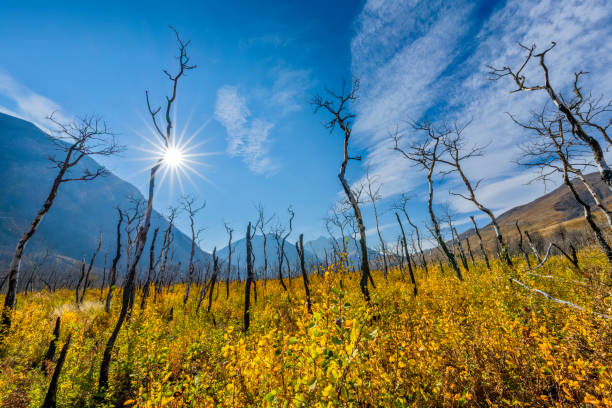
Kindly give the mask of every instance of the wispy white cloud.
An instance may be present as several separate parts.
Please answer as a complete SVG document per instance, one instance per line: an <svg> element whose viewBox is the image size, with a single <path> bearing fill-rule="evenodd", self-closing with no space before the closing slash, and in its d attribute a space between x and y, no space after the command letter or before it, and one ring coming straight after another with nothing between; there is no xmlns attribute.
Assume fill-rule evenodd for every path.
<svg viewBox="0 0 612 408"><path fill-rule="evenodd" d="M45 126L47 121L46 118L54 112L57 119L63 122L67 122L71 119L64 113L59 105L47 97L37 94L18 82L11 76L7 73L0 71L0 104L0 112L21 118L32 122L42 129L47 130Z"/></svg>
<svg viewBox="0 0 612 408"><path fill-rule="evenodd" d="M412 0L369 0L356 21L357 30L351 44L353 74L361 80L361 95L355 107L358 114L354 129L357 140L367 151L365 164L384 184L382 193L386 198L403 191L418 191L425 177L393 151L389 135L402 121L432 115L433 119L473 121L465 132L471 144L490 144L484 157L472 159L466 166L467 174L474 179L486 178L478 194L483 202L498 212L529 201L544 192L543 184L527 184L533 174L513 163L520 155L519 145L529 137L510 121L505 112L511 112L521 117L528 115L530 109L539 107L546 97L540 93L509 93L513 86L509 81L487 82L487 64L496 65L520 64L523 53L516 42L535 43L542 47L555 40L558 45L549 57L553 84L563 89L570 85L575 71L582 70L592 72L585 80L585 89L593 87L594 92L609 95L612 90L612 43L608 40L612 34L612 10L606 0L564 1L508 0L483 22L475 18L471 3L461 1L441 7L433 2ZM448 195L447 191L438 191L437 202L449 201L453 210L462 213L474 211L472 204L460 198ZM445 189L461 189L462 184L453 178L443 183Z"/></svg>
<svg viewBox="0 0 612 408"><path fill-rule="evenodd" d="M233 157L240 157L252 172L259 174L267 174L272 173L278 168L268 156L269 146L269 134L274 124L258 118L252 118L244 97L239 95L237 87L225 86L218 90L215 108L215 118L226 128L228 145L227 152Z"/></svg>
<svg viewBox="0 0 612 408"><path fill-rule="evenodd" d="M291 112L300 111L307 103L307 99L308 91L312 88L313 84L310 70L279 68L272 70L272 75L274 79L272 86L266 99L269 105L274 109L278 109L281 116Z"/></svg>

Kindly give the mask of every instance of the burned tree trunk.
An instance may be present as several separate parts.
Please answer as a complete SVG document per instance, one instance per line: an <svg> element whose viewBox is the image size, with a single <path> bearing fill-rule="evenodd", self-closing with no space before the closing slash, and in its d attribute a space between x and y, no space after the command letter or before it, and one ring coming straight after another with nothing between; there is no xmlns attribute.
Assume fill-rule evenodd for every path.
<svg viewBox="0 0 612 408"><path fill-rule="evenodd" d="M78 298L76 303L82 303L84 299L87 289L89 285L89 279L91 271L93 267L93 264L98 253L99 253L102 243L102 233L100 233L99 238L98 246L97 246L96 250L92 256L86 273L85 276L83 290L79 300ZM78 293L78 287L77 289L77 295Z"/></svg>
<svg viewBox="0 0 612 408"><path fill-rule="evenodd" d="M519 240L518 245L519 249L523 256L526 262L528 268L531 269L530 259L528 254L525 250L523 244L523 234L519 226L519 222L518 219L515 223L515 225L519 235Z"/></svg>
<svg viewBox="0 0 612 408"><path fill-rule="evenodd" d="M413 287L413 296L417 296L418 291L416 282L408 252L405 234L401 220L397 212L395 212L396 218L400 227L402 236L401 237L402 245L405 253L408 259L408 265L409 273Z"/></svg>
<svg viewBox="0 0 612 408"><path fill-rule="evenodd" d="M146 306L146 302L149 295L153 275L155 268L155 263L154 259L155 255L155 244L159 228L154 229L154 234L151 241L149 259L149 266L146 279L143 286L143 290L141 300L140 309L144 310Z"/></svg>
<svg viewBox="0 0 612 408"><path fill-rule="evenodd" d="M466 255L465 254L461 241L457 232L455 228L450 223L451 227L452 235L453 236L459 251L459 253L460 259L466 271L469 271L469 269Z"/></svg>
<svg viewBox="0 0 612 408"><path fill-rule="evenodd" d="M123 219L123 213L120 208L117 207L119 218L117 225L117 236L116 251L115 256L113 259L111 268L109 272L109 287L106 299L105 306L105 312L108 313L110 312L110 306L112 298L112 293L115 287L117 278L117 265L119 260L121 256L121 226Z"/></svg>
<svg viewBox="0 0 612 408"><path fill-rule="evenodd" d="M229 250L228 257L228 263L226 279L226 301L229 297L230 292L229 288L230 284L231 269L232 251L232 239L233 229L228 226L230 225L225 224L225 228L229 235L228 252ZM265 256L265 247L264 249L264 258ZM264 244L265 242L265 236L264 238Z"/></svg>
<svg viewBox="0 0 612 408"><path fill-rule="evenodd" d="M218 258L216 255L216 247L215 247L212 254L213 260L213 268L210 286L208 303L207 312L209 313L211 312L213 292L217 281L218 271Z"/></svg>
<svg viewBox="0 0 612 408"><path fill-rule="evenodd" d="M47 370L50 363L54 360L57 346L57 343L59 339L60 333L60 317L58 316L56 320L55 326L53 332L53 337L51 340L42 362L41 368L45 371Z"/></svg>
<svg viewBox="0 0 612 408"><path fill-rule="evenodd" d="M205 203L199 208L194 207L195 199L191 197L185 196L183 198L183 208L187 213L189 218L191 235L191 246L188 270L188 278L185 290L185 295L183 301L183 305L186 305L189 298L191 284L193 283L195 270L194 262L194 258L196 246L196 241L198 241L202 230L195 231L195 217L199 211L200 211L205 207ZM214 284L211 290L214 289Z"/></svg>
<svg viewBox="0 0 612 408"><path fill-rule="evenodd" d="M71 335L69 335L61 351L47 392L43 403L42 408L55 408L56 406L57 387L59 382L59 377L65 361L67 355L71 340Z"/></svg>
<svg viewBox="0 0 612 408"><path fill-rule="evenodd" d="M312 314L312 305L310 296L309 281L305 266L304 253L303 238L303 234L300 234L299 240L296 244L296 248L299 256L300 267L304 285L307 303L307 309L310 314Z"/></svg>
<svg viewBox="0 0 612 408"><path fill-rule="evenodd" d="M251 238L252 240L251 231L251 223L249 222L247 227L246 236L246 250L247 276L245 288L245 299L243 320L244 322L244 332L246 333L250 326L250 296L251 292L250 288L253 281L253 252Z"/></svg>
<svg viewBox="0 0 612 408"><path fill-rule="evenodd" d="M482 237L479 230L477 225L473 216L469 216L474 226L475 232L479 239L479 243L482 254L485 261L485 263L488 269L491 270L491 269L488 256L483 243Z"/></svg>

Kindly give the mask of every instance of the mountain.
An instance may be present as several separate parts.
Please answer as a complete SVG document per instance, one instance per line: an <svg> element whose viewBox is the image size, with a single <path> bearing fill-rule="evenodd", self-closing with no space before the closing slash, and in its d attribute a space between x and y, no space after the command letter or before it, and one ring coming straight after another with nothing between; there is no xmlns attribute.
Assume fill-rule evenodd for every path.
<svg viewBox="0 0 612 408"><path fill-rule="evenodd" d="M246 267L246 237L232 242L232 265L236 266L240 266L240 270L244 271ZM256 269L264 267L264 240L262 235L255 235L252 240L253 252L255 256L254 267ZM271 236L267 236L266 243L266 253L268 260L268 266L274 270L278 264L277 243ZM287 240L284 246L284 250L292 269L296 267L298 260L298 255L295 244ZM227 246L217 251L217 255L222 259L227 260L229 255L229 246ZM315 257L309 250L305 243L305 263L314 262ZM288 260L283 260L284 266Z"/></svg>
<svg viewBox="0 0 612 408"><path fill-rule="evenodd" d="M323 263L327 255L331 259L335 249L336 245L341 246L341 242L335 244L333 240L328 237L321 236L316 239L309 241L304 244L305 248L309 250ZM347 259L353 263L353 265L359 265L360 255L361 250L353 239L349 239L346 246L347 252ZM380 253L368 247L368 259L373 260L379 257Z"/></svg>
<svg viewBox="0 0 612 408"><path fill-rule="evenodd" d="M128 197L144 198L136 187L112 174L88 182L68 182L61 185L53 206L26 247L25 258L32 258L48 249L56 258L78 260L84 255L89 258L97 246L99 234L102 233L103 244L95 265L101 267L104 263L104 255L108 253L107 262L111 262L116 246L117 207L129 208ZM45 133L31 123L11 116L0 113L0 179L4 181L0 186L0 270L6 268L18 240L27 228L46 197L56 172L48 158L59 153L56 146ZM174 249L174 262L187 262L192 240L180 231L175 230ZM168 227L168 221L155 210L152 215L149 242L155 228L160 228L159 241L162 231ZM78 175L85 169L96 169L99 165L91 158L85 156L71 172ZM205 260L211 256L198 248L196 257ZM140 263L144 268L148 263L148 256L143 255Z"/></svg>
<svg viewBox="0 0 612 408"><path fill-rule="evenodd" d="M515 207L496 217L505 239L509 242L519 237L515 224L518 220L520 228L524 231L538 232L545 236L552 235L558 228L562 227L569 231L582 230L585 226L582 206L577 203L567 187L563 184L552 191L526 204ZM584 177L598 194L603 204L609 208L612 206L612 191L602 182L599 173L590 173ZM599 211L595 206L594 200L581 182L575 179L572 183L582 199L590 205L597 220L601 222L605 222ZM491 241L494 237L494 231L490 224L481 229L484 240ZM475 233L472 228L462 234L463 237L470 236Z"/></svg>

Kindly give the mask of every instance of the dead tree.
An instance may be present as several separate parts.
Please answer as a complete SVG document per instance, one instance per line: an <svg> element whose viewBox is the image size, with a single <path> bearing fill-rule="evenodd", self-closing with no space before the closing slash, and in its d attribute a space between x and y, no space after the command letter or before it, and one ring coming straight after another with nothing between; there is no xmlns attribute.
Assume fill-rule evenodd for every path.
<svg viewBox="0 0 612 408"><path fill-rule="evenodd" d="M258 220L256 225L258 226L263 239L263 263L264 261L263 269L264 287L264 291L265 291L267 283L268 261L267 254L267 238L268 234L266 231L266 225L269 224L273 217L266 219L263 205L260 202L256 207L258 215Z"/></svg>
<svg viewBox="0 0 612 408"><path fill-rule="evenodd" d="M216 255L216 247L214 247L212 255L213 261L213 267L212 274L209 291L209 295L207 311L210 315L211 312L212 302L213 293L215 285L217 281L218 273L218 258Z"/></svg>
<svg viewBox="0 0 612 408"><path fill-rule="evenodd" d="M200 290L199 298L196 309L196 315L198 314L201 306L201 304L207 292L208 286L210 282L208 278L210 275L210 270L211 266L210 261L207 261L206 271L202 285L201 289Z"/></svg>
<svg viewBox="0 0 612 408"><path fill-rule="evenodd" d="M76 303L79 304L83 302L86 291L89 285L89 279L92 268L93 270L93 265L96 257L100 250L102 243L102 233L100 233L99 236L98 246L92 256L86 272L85 271L85 266L84 262L82 263L81 274L81 278L80 278L76 288ZM80 285L82 281L84 281L83 286L83 290L79 298L79 291Z"/></svg>
<svg viewBox="0 0 612 408"><path fill-rule="evenodd" d="M483 243L482 237L479 230L474 218L474 216L470 216L470 218L474 226L474 229L476 234L479 239L479 243L482 254L485 261L485 263L488 269L491 270L491 269L488 256Z"/></svg>
<svg viewBox="0 0 612 408"><path fill-rule="evenodd" d="M103 277L100 287L99 301L102 302L103 298L103 292L106 285L107 273L107 259L108 253L104 253L104 258Z"/></svg>
<svg viewBox="0 0 612 408"><path fill-rule="evenodd" d="M524 258L526 262L527 267L531 270L531 266L529 256L523 245L523 234L519 226L519 221L518 219L515 223L515 224L519 237L518 247Z"/></svg>
<svg viewBox="0 0 612 408"><path fill-rule="evenodd" d="M446 209L446 214L448 222L450 233L451 231L451 238L453 242L453 246L458 253L461 262L465 270L469 272L469 267L467 261L465 253L461 244L461 241L457 232L452 222L452 214L451 216L448 206Z"/></svg>
<svg viewBox="0 0 612 408"><path fill-rule="evenodd" d="M146 305L146 301L149 295L151 285L156 265L155 260L155 244L159 230L159 228L155 228L153 236L151 242L149 254L149 265L146 279L143 286L143 290L141 299L140 310L144 310Z"/></svg>
<svg viewBox="0 0 612 408"><path fill-rule="evenodd" d="M168 261L168 255L170 251L170 247L173 241L173 232L174 222L178 209L170 206L167 220L168 218L168 227L165 231L162 246L157 263L160 263L159 269L155 283L154 303L156 300L158 295L162 293L163 286L166 280L165 274L166 272Z"/></svg>
<svg viewBox="0 0 612 408"><path fill-rule="evenodd" d="M124 215L121 209L117 207L119 218L117 225L116 234L117 238L116 243L116 252L112 262L111 268L109 272L109 288L106 299L105 306L105 312L108 313L110 312L110 306L112 298L112 294L116 284L117 276L117 265L119 260L121 256L121 227Z"/></svg>
<svg viewBox="0 0 612 408"><path fill-rule="evenodd" d="M406 194L402 194L397 202L395 203L394 208L401 211L404 215L406 219L410 226L414 229L416 236L416 242L421 258L421 262L423 267L427 270L427 263L422 246L422 241L421 237L420 232L417 225L413 223L408 214L407 208L407 204L410 199Z"/></svg>
<svg viewBox="0 0 612 408"><path fill-rule="evenodd" d="M436 130L432 124L427 122L422 124L413 124L416 130L425 132L426 138L420 143L416 143L406 149L399 146L400 136L397 132L394 137L394 149L403 155L403 157L409 160L426 172L428 184L428 211L432 222L433 230L433 234L439 246L449 261L455 273L460 281L464 280L454 255L448 248L442 235L440 226L433 208L434 192L434 174L437 164L442 153L440 144L442 139L450 132L447 130Z"/></svg>
<svg viewBox="0 0 612 408"><path fill-rule="evenodd" d="M183 209L187 214L189 219L191 236L192 237L190 255L188 269L188 278L185 291L185 295L183 300L183 304L186 305L189 297L190 287L193 281L195 269L194 264L194 258L196 246L203 228L196 231L194 224L196 215L205 207L206 203L204 202L201 206L197 207L195 205L195 200L193 197L183 196L182 203Z"/></svg>
<svg viewBox="0 0 612 408"><path fill-rule="evenodd" d="M299 256L300 268L303 280L307 303L307 309L310 315L312 312L312 305L309 286L309 281L305 266L303 238L303 234L300 234L299 240L296 244L296 248Z"/></svg>
<svg viewBox="0 0 612 408"><path fill-rule="evenodd" d="M542 261L542 258L541 258L537 249L534 243L529 234L528 230L525 230L525 235L527 239L529 245L531 249L539 263L543 262Z"/></svg>
<svg viewBox="0 0 612 408"><path fill-rule="evenodd" d="M478 146L468 147L465 138L464 133L465 127L460 127L455 124L451 131L448 132L442 140L446 153L439 160L450 167L452 172L457 173L461 179L467 191L467 195L461 193L451 192L451 194L472 202L479 210L487 215L491 221L496 237L500 251L499 255L501 260L512 266L512 261L508 253L507 246L503 238L501 230L493 213L490 209L482 204L476 197L476 191L483 180L482 178L473 185L465 173L463 167L463 163L471 158L484 156L484 152L485 146Z"/></svg>
<svg viewBox="0 0 612 408"><path fill-rule="evenodd" d="M409 273L411 280L412 285L413 283L413 293L416 297L418 291L416 282L411 263L409 256L409 252L407 246L405 232L398 213L396 211L395 215L401 230L401 242L408 261L408 265Z"/></svg>
<svg viewBox="0 0 612 408"><path fill-rule="evenodd" d="M144 216L144 220L138 231L133 258L128 266L128 271L124 286L121 310L114 329L106 345L103 355L98 384L98 393L103 399L108 387L108 381L111 357L115 342L128 312L130 298L134 285L138 262L143 252L150 226L150 221L153 208L156 175L164 163L164 156L158 158L150 171L147 207ZM169 148L172 135L172 107L176 98L178 82L186 71L193 69L196 65L189 65L189 58L187 54L187 47L190 41L184 42L180 37L177 31L172 28L176 36L179 50L179 70L177 74L173 75L164 70L172 85L171 95L166 98L166 109L165 113L166 125L165 133L160 129L157 119L161 107L153 109L150 103L148 91L146 93L146 103L155 129L165 149Z"/></svg>
<svg viewBox="0 0 612 408"><path fill-rule="evenodd" d="M61 321L59 315L56 319L55 326L53 332L53 336L49 344L49 346L46 352L41 365L42 370L46 372L50 363L52 363L55 358L56 349L60 334L60 327Z"/></svg>
<svg viewBox="0 0 612 408"><path fill-rule="evenodd" d="M383 184L379 184L375 189L372 184L376 181L370 176L369 172L370 171L366 172L367 190L367 195L372 205L375 218L375 223L377 234L379 238L380 243L383 257L384 275L385 279L387 279L388 271L388 267L387 256L386 252L385 243L380 230L378 213L376 205L376 201L381 200L380 190Z"/></svg>
<svg viewBox="0 0 612 408"><path fill-rule="evenodd" d="M108 174L108 170L103 167L79 170L77 166L84 157L103 156L109 156L119 152L123 149L115 141L114 136L103 121L93 116L85 117L75 122L69 123L61 123L52 115L47 118L58 128L54 134L49 135L50 139L64 155L62 158L49 157L49 158L57 172L47 196L42 206L38 211L30 225L18 242L8 268L8 288L5 296L0 325L0 343L10 328L12 321L12 314L15 304L21 261L27 244L36 232L45 216L51 208L62 184L75 181L91 181ZM76 170L77 175L72 170Z"/></svg>
<svg viewBox="0 0 612 408"><path fill-rule="evenodd" d="M366 302L370 303L370 296L368 288L368 280L373 281L370 273L365 228L358 202L353 191L349 185L345 177L346 170L349 160L361 160L361 156L350 157L348 151L348 146L351 135L352 125L352 121L356 115L347 112L349 104L356 100L359 87L359 80L354 80L350 91L347 91L344 80L341 93L337 94L327 88L326 90L331 99L330 101L319 96L313 98L312 103L315 107L315 112L321 109L326 110L333 118L324 124L332 132L338 126L344 134L344 152L343 159L338 176L348 200L352 207L359 231L360 239L361 261L361 272L360 287Z"/></svg>
<svg viewBox="0 0 612 408"><path fill-rule="evenodd" d="M283 263L286 257L284 247L286 240L292 232L292 224L295 214L291 206L287 209L290 215L289 220L289 229L285 234L282 226L278 225L273 233L273 236L277 245L278 273L279 279L282 286L285 291L287 291L287 288L283 280L283 275L282 271Z"/></svg>
<svg viewBox="0 0 612 408"><path fill-rule="evenodd" d="M609 112L611 107L610 101L603 106L590 95L585 98L579 84L580 76L586 73L582 71L574 74L573 90L575 94L574 98L568 99L554 89L551 83L549 69L545 61L546 54L554 48L556 43L552 42L551 46L536 54L536 44L529 47L519 43L520 47L528 52L521 66L516 70L506 66L502 68L495 68L490 66L490 80L498 80L505 77L511 77L517 88L511 92L532 91L545 91L555 106L558 114L569 123L572 134L578 139L587 145L593 156L593 161L599 172L603 182L612 190L612 171L606 161L603 150L598 140L586 130L590 129L596 131L605 139L607 143L612 144L612 140L608 137L607 130L612 123L598 123L602 113ZM528 84L524 71L533 59L537 59L543 74L543 81L537 84Z"/></svg>
<svg viewBox="0 0 612 408"><path fill-rule="evenodd" d="M229 291L231 270L232 248L232 235L234 230L226 223L224 224L227 234L228 232L229 237L228 248L229 253L228 256L228 262L226 280L226 301L229 297Z"/></svg>
<svg viewBox="0 0 612 408"><path fill-rule="evenodd" d="M251 222L249 222L247 227L246 236L246 250L247 276L245 288L245 296L244 313L243 317L244 327L243 329L246 334L250 326L250 303L251 285L253 281L253 260L252 237L254 236L256 229L251 235Z"/></svg>
<svg viewBox="0 0 612 408"><path fill-rule="evenodd" d="M56 403L57 389L59 381L59 377L65 361L67 355L71 340L71 335L69 335L62 349L53 373L50 384L43 403L42 408L56 408Z"/></svg>
<svg viewBox="0 0 612 408"><path fill-rule="evenodd" d="M585 220L595 236L597 241L608 260L610 267L610 276L612 276L612 249L606 240L603 233L594 218L590 206L578 193L570 176L574 174L573 170L587 165L581 161L583 151L583 145L567 138L564 129L564 119L556 115L548 117L545 109L534 115L529 123L523 123L513 120L524 128L535 132L539 137L522 147L524 154L524 159L519 163L526 166L539 168L539 173L535 180L541 180L546 183L552 174L561 173L565 184L576 201L583 208Z"/></svg>
<svg viewBox="0 0 612 408"><path fill-rule="evenodd" d="M469 240L469 235L468 237L467 235L465 240L468 251L471 261L473 267L475 267L475 261L474 257Z"/></svg>

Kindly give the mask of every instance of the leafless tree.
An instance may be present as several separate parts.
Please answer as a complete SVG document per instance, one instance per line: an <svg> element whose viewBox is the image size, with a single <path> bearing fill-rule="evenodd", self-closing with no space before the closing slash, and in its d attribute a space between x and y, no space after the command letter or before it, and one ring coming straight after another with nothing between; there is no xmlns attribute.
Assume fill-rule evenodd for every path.
<svg viewBox="0 0 612 408"><path fill-rule="evenodd" d="M264 264L263 267L264 289L265 290L267 283L268 264L267 249L267 241L268 233L266 227L271 221L273 217L267 218L266 219L264 207L260 202L256 207L257 213L258 214L257 223L258 226L263 239L263 260Z"/></svg>
<svg viewBox="0 0 612 408"><path fill-rule="evenodd" d="M280 282L284 290L287 291L287 288L285 284L283 279L283 275L282 271L283 263L286 257L284 248L286 240L292 232L292 224L295 214L291 206L287 209L290 215L288 224L289 226L288 230L285 234L284 228L280 225L277 226L272 233L277 245L278 274Z"/></svg>
<svg viewBox="0 0 612 408"><path fill-rule="evenodd" d="M296 248L298 253L299 258L300 268L303 280L307 303L307 309L310 314L312 314L312 304L310 294L309 281L307 272L306 272L304 256L305 256L304 250L303 239L303 234L300 233L299 240L296 244Z"/></svg>
<svg viewBox="0 0 612 408"><path fill-rule="evenodd" d="M188 269L188 277L183 304L185 305L189 297L190 287L193 282L195 270L194 264L194 260L196 245L198 244L200 235L203 229L196 230L195 225L195 217L206 205L205 201L201 206L195 206L195 198L188 196L184 196L182 199L182 204L183 210L187 213L189 220L191 236L192 237L190 255Z"/></svg>
<svg viewBox="0 0 612 408"><path fill-rule="evenodd" d="M228 248L229 253L228 256L228 263L226 279L226 301L229 297L229 290L230 280L231 270L232 248L232 235L234 230L229 226L230 225L226 223L224 224L227 234L228 232L229 237Z"/></svg>
<svg viewBox="0 0 612 408"><path fill-rule="evenodd" d="M169 207L167 219L168 221L168 226L164 233L162 245L157 263L159 263L159 269L155 283L155 290L154 301L156 301L158 295L162 294L163 286L166 282L166 276L165 276L168 263L168 257L170 250L170 248L174 238L173 231L174 225L174 221L178 212L178 209L174 207Z"/></svg>
<svg viewBox="0 0 612 408"><path fill-rule="evenodd" d="M422 246L422 241L421 237L420 232L417 225L413 223L408 214L407 208L407 204L410 199L406 194L402 194L399 199L394 206L395 209L402 211L406 219L410 226L414 229L416 236L416 243L418 247L419 252L421 256L421 261L423 266L427 271L427 263Z"/></svg>
<svg viewBox="0 0 612 408"><path fill-rule="evenodd" d="M246 250L247 276L245 288L245 299L243 320L244 326L244 332L246 333L250 326L250 303L251 285L254 279L253 272L253 256L252 239L256 232L256 228L253 229L253 233L251 233L251 222L249 222L247 227L246 236Z"/></svg>
<svg viewBox="0 0 612 408"><path fill-rule="evenodd" d="M210 285L209 291L209 295L207 311L210 315L211 312L212 302L213 291L216 283L217 282L219 265L218 262L218 258L216 255L216 246L213 250L212 256L213 260L213 267ZM214 320L214 315L213 317L213 322Z"/></svg>
<svg viewBox="0 0 612 408"><path fill-rule="evenodd" d="M366 174L367 189L366 193L372 205L375 218L375 223L378 237L380 242L382 255L383 258L384 276L387 280L388 270L387 254L386 252L385 243L380 230L378 212L376 205L376 201L380 200L382 197L380 191L382 184L378 184L378 186L372 186L376 182L375 178L370 176L369 171L367 171Z"/></svg>
<svg viewBox="0 0 612 408"><path fill-rule="evenodd" d="M116 325L106 345L103 356L98 383L100 395L104 395L107 388L111 356L117 336L127 315L130 301L130 295L133 289L138 262L144 249L150 225L150 221L153 207L156 176L163 163L163 157L159 157L150 171L147 207L142 225L139 229L133 259L130 263L124 287L122 306ZM146 103L155 129L165 149L170 146L173 125L171 117L172 107L177 95L177 87L180 79L186 71L194 69L196 65L190 65L187 50L189 43L182 40L176 30L172 27L178 43L179 53L178 59L179 65L178 73L174 75L164 71L171 83L172 90L170 96L166 98L166 106L165 115L166 125L165 132L160 129L157 118L162 107L152 108L150 103L148 91L146 91Z"/></svg>
<svg viewBox="0 0 612 408"><path fill-rule="evenodd" d="M44 357L41 365L41 369L46 372L49 366L55 358L55 356L57 345L58 340L59 342L61 319L59 315L56 319L55 326L53 332L53 336L50 342Z"/></svg>
<svg viewBox="0 0 612 408"><path fill-rule="evenodd" d="M102 166L92 169L86 168L79 171L77 165L83 162L83 157L106 156L114 155L124 148L117 144L116 140L104 121L94 116L89 116L70 123L61 123L52 115L47 117L57 129L49 136L63 156L62 158L48 157L57 172L50 190L42 206L38 211L30 225L18 242L9 265L8 278L8 287L4 302L0 327L0 340L1 342L10 328L12 321L12 314L15 304L21 261L28 242L36 232L45 216L51 208L62 184L75 181L91 181L108 174L108 170Z"/></svg>
<svg viewBox="0 0 612 408"><path fill-rule="evenodd" d="M106 299L105 306L105 312L108 313L110 312L110 306L112 298L112 293L115 287L117 279L117 265L122 253L121 248L121 227L124 217L122 210L118 206L117 209L119 217L116 230L116 250L109 273L109 288Z"/></svg>
<svg viewBox="0 0 612 408"><path fill-rule="evenodd" d="M433 230L433 235L441 249L449 261L459 280L463 280L462 275L453 253L449 250L443 237L439 223L433 208L434 190L434 176L436 167L443 152L441 144L442 139L450 132L446 129L437 130L430 122L412 124L416 131L425 132L425 139L420 143L416 142L407 148L400 147L401 134L396 133L393 138L395 143L394 150L398 151L404 157L412 162L426 172L429 190L428 197L428 211L432 222Z"/></svg>
<svg viewBox="0 0 612 408"><path fill-rule="evenodd" d="M89 280L90 274L92 270L95 259L101 248L102 242L102 234L100 231L99 238L97 247L90 260L90 262L86 272L85 271L85 265L83 261L82 268L82 273L76 288L76 303L78 304L83 302L85 294L89 285ZM84 279L83 290L79 298L79 292L80 284Z"/></svg>
<svg viewBox="0 0 612 408"><path fill-rule="evenodd" d="M143 288L141 300L140 309L144 310L146 306L146 302L149 295L151 285L154 273L156 268L155 255L155 245L159 229L160 228L155 228L153 236L151 241L149 253L149 265L146 279L143 285Z"/></svg>
<svg viewBox="0 0 612 408"><path fill-rule="evenodd" d="M401 243L404 250L404 254L406 255L408 265L409 273L413 287L413 293L416 297L418 291L416 282L411 263L410 258L409 252L407 246L405 232L398 213L396 211L395 215L401 230Z"/></svg>
<svg viewBox="0 0 612 408"><path fill-rule="evenodd" d="M506 244L496 218L491 210L480 202L476 196L476 191L483 180L482 178L474 184L470 181L465 172L463 166L466 161L472 158L484 156L484 152L485 146L475 146L469 147L463 134L468 125L461 127L456 124L445 135L442 139L442 143L446 153L440 157L439 161L449 166L451 171L459 175L467 191L467 195L455 192L450 192L451 194L472 202L477 208L488 216L494 229L500 252L500 258L512 267L512 261L508 253Z"/></svg>
<svg viewBox="0 0 612 408"><path fill-rule="evenodd" d="M451 239L453 244L453 246L455 253L458 253L460 260L465 270L468 271L469 267L467 261L459 236L453 224L453 215L450 210L448 203L445 207L445 213L447 221L451 235Z"/></svg>
<svg viewBox="0 0 612 408"><path fill-rule="evenodd" d="M56 408L56 400L57 390L59 379L60 374L62 369L70 346L72 334L70 334L67 338L65 343L62 349L54 370L50 384L43 403L42 408Z"/></svg>
<svg viewBox="0 0 612 408"><path fill-rule="evenodd" d="M584 72L575 73L573 85L574 98L566 98L551 85L549 69L545 61L545 55L555 47L556 43L552 42L550 46L539 53L536 53L536 45L528 46L519 43L520 47L528 52L519 69L513 69L507 66L496 68L490 66L490 79L497 80L506 77L510 77L518 87L512 92L531 91L545 91L561 116L569 123L572 134L588 146L593 156L593 160L605 184L612 190L612 171L606 161L603 150L597 138L590 134L589 130L597 131L607 143L612 144L612 140L608 137L607 130L612 123L610 116L612 106L610 102L602 104L600 100L593 98L590 94L586 99L579 85L579 81ZM541 82L528 83L525 72L527 67L535 58L538 62L543 74L543 78Z"/></svg>
<svg viewBox="0 0 612 408"><path fill-rule="evenodd" d="M515 220L515 224L519 237L518 246L519 250L522 254L525 260L526 264L529 269L531 269L531 265L528 253L527 252L524 247L523 242L523 233L520 228L519 225L519 220Z"/></svg>
<svg viewBox="0 0 612 408"><path fill-rule="evenodd" d="M313 97L312 103L315 107L315 112L321 109L326 110L333 118L324 124L332 132L338 126L344 134L344 154L340 169L338 176L348 200L351 204L359 231L360 239L361 261L361 272L360 287L366 302L370 303L370 296L368 288L368 279L372 280L369 268L368 253L365 228L358 202L353 191L349 185L345 177L346 170L349 160L361 160L361 156L349 156L348 150L348 146L351 135L352 125L352 121L356 116L348 111L348 105L357 99L357 94L359 87L359 81L354 79L350 90L346 90L346 85L344 79L343 82L341 93L337 94L327 88L326 91L331 100L318 96Z"/></svg>
<svg viewBox="0 0 612 408"><path fill-rule="evenodd" d="M522 123L517 120L514 121L524 128L536 133L539 137L522 146L524 157L520 164L527 166L539 168L539 173L535 179L546 182L552 174L561 173L564 182L573 197L583 209L585 220L594 234L611 267L610 273L612 276L612 249L606 240L601 229L594 219L590 205L580 196L571 177L582 166L587 165L580 160L583 145L567 138L564 126L564 119L558 116L548 117L545 108L541 112L534 114L530 122Z"/></svg>
<svg viewBox="0 0 612 408"><path fill-rule="evenodd" d="M491 270L491 268L488 256L484 245L483 240L477 225L475 221L474 216L470 216L471 221L474 226L475 233L479 239L479 243L481 251L482 252L485 263L488 269Z"/></svg>

